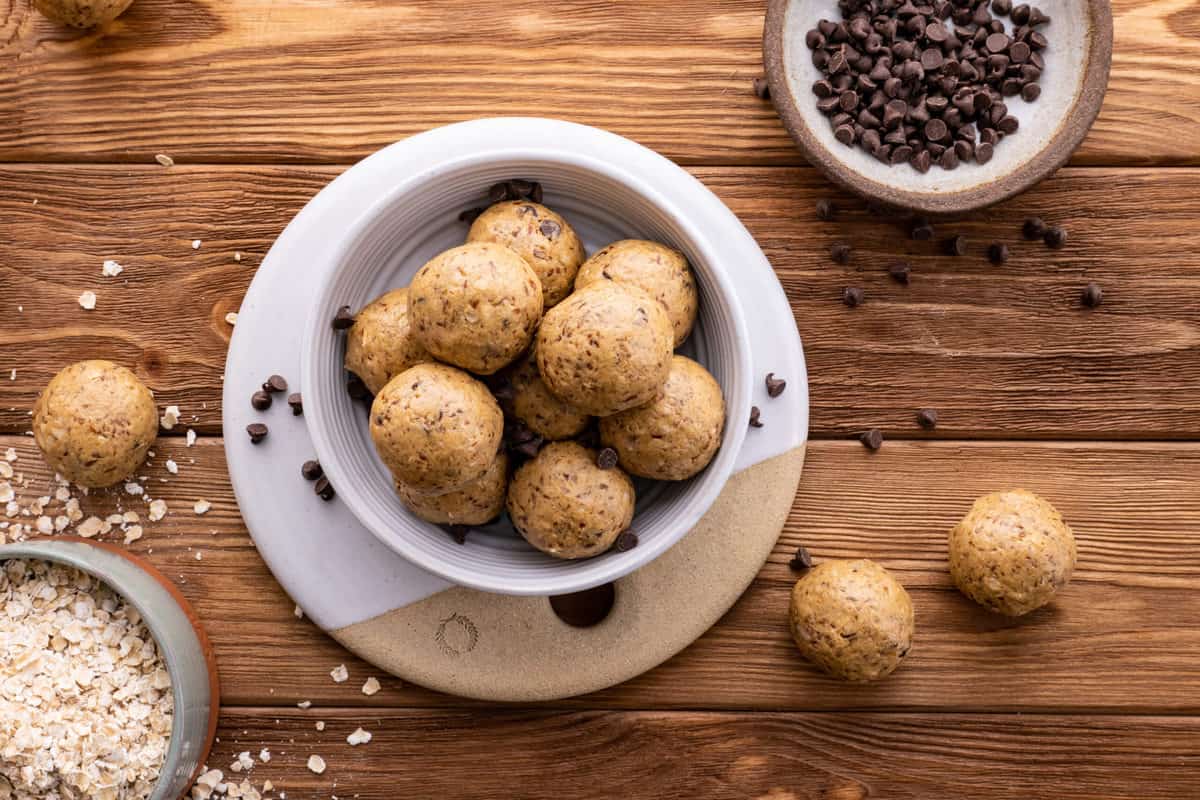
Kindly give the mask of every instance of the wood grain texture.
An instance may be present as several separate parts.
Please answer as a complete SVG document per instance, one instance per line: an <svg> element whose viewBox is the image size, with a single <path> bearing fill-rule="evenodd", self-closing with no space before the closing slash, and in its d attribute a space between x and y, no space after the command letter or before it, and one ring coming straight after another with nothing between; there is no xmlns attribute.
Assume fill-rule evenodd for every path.
<svg viewBox="0 0 1200 800"><path fill-rule="evenodd" d="M837 193L811 169L702 168L693 171L745 221L776 269L792 303L809 364L813 436L840 437L878 426L890 437L1087 438L1193 439L1200 435L1200 273L1193 262L1200 247L1199 171L1072 168L1025 195L968 221L939 225L939 235L966 234L971 242L968 257L946 257L935 243L911 242L904 228L868 213L862 203ZM0 431L22 432L37 392L61 366L79 358L105 356L133 367L149 382L161 404L179 404L191 426L204 433L219 433L221 376L230 329L223 316L237 308L258 264L289 219L340 170L335 168L269 167L79 167L11 166L0 171ZM1020 219L1034 213L1068 226L1071 239L1061 252L1020 240ZM835 197L841 210L835 224L818 223L811 209L819 197ZM900 256L913 262L912 284L904 288L887 277L886 266ZM1080 307L1079 292L1091 280L1105 288L1105 304L1092 312ZM1009 243L1013 255L1004 266L989 265L983 253L993 239ZM939 409L942 421L931 435L915 426L915 411L925 406ZM866 305L848 310L838 299L848 284L866 289ZM834 265L827 251L838 240L855 247L850 266ZM128 268L118 279L100 277L105 258L116 258ZM84 312L75 300L85 288L100 295L95 311Z"/></svg>
<svg viewBox="0 0 1200 800"><path fill-rule="evenodd" d="M714 629L666 665L614 689L557 705L612 708L845 709L1200 713L1200 550L1196 549L1193 522L1200 517L1200 446L1187 444L888 443L874 455L853 442L812 443L799 495L778 547L751 589ZM266 570L244 529L228 485L220 439L203 439L190 449L177 439L159 443L145 482L147 492L167 500L171 514L133 546L174 577L208 623L221 668L225 703L288 706L305 699L321 705L475 705L385 679L385 693L368 699L358 691L368 675L383 676L352 658L308 623L292 616L293 607ZM913 596L919 626L913 652L896 675L872 687L847 686L821 676L797 655L785 630L786 608L794 576L785 564L801 543L818 558L875 558L895 572ZM1016 485L1031 488L1052 500L1075 528L1081 553L1075 579L1054 604L1018 622L991 615L961 597L949 583L945 561L946 534L978 494ZM0 437L0 447L17 446L20 469L36 477L26 495L42 494L48 478L28 437ZM108 513L115 498L101 493L86 499L85 509ZM334 685L327 672L343 661L350 667L351 681ZM190 508L200 496L213 503L212 511L200 518ZM179 476L167 476L161 464L170 456L181 466ZM119 498L124 508L145 508L144 499ZM280 469L298 475L298 465L279 464Z"/></svg>
<svg viewBox="0 0 1200 800"><path fill-rule="evenodd" d="M482 116L527 115L558 117L609 128L688 164L801 164L772 107L752 96L749 82L761 72L762 1L758 0L564 4L549 6L530 0L501 3L461 0L438 3L369 3L329 0L284 5L270 0L142 0L107 29L85 35L57 28L31 10L27 0L0 1L0 161L150 162L161 151L187 162L267 162L348 163L396 140L433 126ZM1099 121L1075 160L1091 164L1200 164L1200 141L1193 134L1200 117L1200 32L1196 0L1116 0L1115 53L1110 89Z"/></svg>
<svg viewBox="0 0 1200 800"><path fill-rule="evenodd" d="M1200 721L1180 718L974 715L646 712L502 713L315 711L303 714L262 709L226 709L212 763L226 769L240 751L270 748L271 763L255 767L251 778L258 787L267 779L290 797L357 796L364 800L409 797L499 798L601 798L784 800L929 800L933 798L994 798L998 800L1164 800L1194 796L1200 785ZM360 726L374 735L367 745L349 747L344 737ZM303 765L314 752L329 765L321 777L309 773ZM314 731L316 718L326 722L325 732Z"/></svg>

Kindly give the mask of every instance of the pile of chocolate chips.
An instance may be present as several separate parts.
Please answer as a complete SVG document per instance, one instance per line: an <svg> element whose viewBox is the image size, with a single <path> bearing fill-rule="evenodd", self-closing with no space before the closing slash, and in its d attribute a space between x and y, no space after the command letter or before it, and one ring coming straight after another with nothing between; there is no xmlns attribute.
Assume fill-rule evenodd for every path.
<svg viewBox="0 0 1200 800"><path fill-rule="evenodd" d="M987 163L1002 138L1018 131L1018 120L1009 113L1004 98L1019 95L1028 102L1038 99L1047 38L1035 28L1051 20L1040 10L1023 4L1013 7L1011 0L940 0L926 5L923 0L838 0L844 21L822 20L805 36L814 64L825 76L812 85L819 109L830 118L836 138L845 145L861 147L887 165L906 163L925 173L934 163L949 171L963 162ZM1012 35L994 14L1011 16Z"/></svg>

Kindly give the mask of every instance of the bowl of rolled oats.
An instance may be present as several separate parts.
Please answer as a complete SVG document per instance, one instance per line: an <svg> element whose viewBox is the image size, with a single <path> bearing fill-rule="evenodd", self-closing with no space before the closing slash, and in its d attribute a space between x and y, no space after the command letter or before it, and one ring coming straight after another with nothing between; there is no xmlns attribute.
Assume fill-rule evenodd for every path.
<svg viewBox="0 0 1200 800"><path fill-rule="evenodd" d="M217 671L212 649L190 605L164 576L140 558L106 543L66 536L0 545L0 800L43 800L48 797L87 800L174 800L186 794L203 766L215 734L219 700Z"/></svg>

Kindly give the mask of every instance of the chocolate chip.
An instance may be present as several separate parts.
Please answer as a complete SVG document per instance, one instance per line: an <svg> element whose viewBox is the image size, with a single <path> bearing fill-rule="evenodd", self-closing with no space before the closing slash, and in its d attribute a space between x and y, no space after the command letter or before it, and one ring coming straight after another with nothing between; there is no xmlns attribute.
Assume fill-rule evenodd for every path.
<svg viewBox="0 0 1200 800"><path fill-rule="evenodd" d="M795 554L788 564L789 568L796 572L805 571L813 566L813 561L811 555L805 547L801 546L796 549Z"/></svg>
<svg viewBox="0 0 1200 800"><path fill-rule="evenodd" d="M1021 97L1028 102L1032 102L1036 100L1040 97L1041 89L1039 83L1026 83L1021 90Z"/></svg>
<svg viewBox="0 0 1200 800"><path fill-rule="evenodd" d="M520 200L521 199L528 199L533 192L536 184L531 181L523 179L513 179L507 182L508 191L512 199Z"/></svg>
<svg viewBox="0 0 1200 800"><path fill-rule="evenodd" d="M510 193L509 182L501 182L492 185L489 189L488 194L489 203L494 204L502 202L511 199L516 199Z"/></svg>
<svg viewBox="0 0 1200 800"><path fill-rule="evenodd" d="M310 460L303 463L301 469L301 473L304 478L309 481L314 481L323 476L323 469L317 460Z"/></svg>
<svg viewBox="0 0 1200 800"><path fill-rule="evenodd" d="M815 207L817 218L822 221L832 221L836 215L836 207L830 200L822 199L817 201Z"/></svg>
<svg viewBox="0 0 1200 800"><path fill-rule="evenodd" d="M1029 217L1024 221L1022 230L1025 238L1029 240L1035 240L1042 239L1046 230L1046 223L1039 217Z"/></svg>
<svg viewBox="0 0 1200 800"><path fill-rule="evenodd" d="M766 374L765 383L767 393L770 398L777 398L783 393L787 385L786 380L775 378L773 372Z"/></svg>
<svg viewBox="0 0 1200 800"><path fill-rule="evenodd" d="M442 527L457 545L465 545L468 533L470 532L470 528L466 526L450 524Z"/></svg>
<svg viewBox="0 0 1200 800"><path fill-rule="evenodd" d="M606 447L599 451L596 461L597 467L603 470L611 469L617 466L619 459L616 450L610 447Z"/></svg>
<svg viewBox="0 0 1200 800"><path fill-rule="evenodd" d="M750 412L749 424L751 427L758 428L762 428L764 425L760 418L761 413L759 407L753 405Z"/></svg>
<svg viewBox="0 0 1200 800"><path fill-rule="evenodd" d="M302 397L300 393L293 393L288 396L287 403L292 410L294 416L299 416L303 414L303 410Z"/></svg>
<svg viewBox="0 0 1200 800"><path fill-rule="evenodd" d="M893 279L902 284L908 284L910 281L911 265L903 261L898 261L889 265L888 270L889 276Z"/></svg>
<svg viewBox="0 0 1200 800"><path fill-rule="evenodd" d="M334 330L343 331L348 329L353 326L355 319L354 315L350 311L350 307L347 305L339 308L336 313L331 323Z"/></svg>
<svg viewBox="0 0 1200 800"><path fill-rule="evenodd" d="M993 0L991 7L993 13L1002 16L1008 16L1012 10L1012 4L1011 0Z"/></svg>
<svg viewBox="0 0 1200 800"><path fill-rule="evenodd" d="M883 434L879 429L873 428L863 433L859 436L859 440L864 446L870 450L875 451L879 450L883 442Z"/></svg>
<svg viewBox="0 0 1200 800"><path fill-rule="evenodd" d="M626 530L619 534L615 542L614 547L617 552L627 552L635 548L639 542L637 535L630 530Z"/></svg>
<svg viewBox="0 0 1200 800"><path fill-rule="evenodd" d="M831 258L836 263L844 265L850 262L851 250L850 246L844 243L835 243L830 249Z"/></svg>
<svg viewBox="0 0 1200 800"><path fill-rule="evenodd" d="M506 425L504 433L505 441L509 444L515 446L532 440L536 438L536 434L524 423L519 420L516 420Z"/></svg>
<svg viewBox="0 0 1200 800"><path fill-rule="evenodd" d="M260 423L252 423L246 426L246 430L252 444L258 444L268 435L269 431L267 425Z"/></svg>
<svg viewBox="0 0 1200 800"><path fill-rule="evenodd" d="M917 415L918 424L925 429L934 429L938 421L938 412L934 409L921 409Z"/></svg>
<svg viewBox="0 0 1200 800"><path fill-rule="evenodd" d="M758 76L753 79L752 86L755 96L762 100L766 100L770 98L770 90L768 82L766 78L762 76Z"/></svg>
<svg viewBox="0 0 1200 800"><path fill-rule="evenodd" d="M547 220L542 221L539 227L539 231L546 237L552 239L557 238L561 231L561 226L553 220Z"/></svg>
<svg viewBox="0 0 1200 800"><path fill-rule="evenodd" d="M266 391L260 390L253 393L251 399L251 404L253 408L260 411L264 411L270 408L272 404L272 395Z"/></svg>
<svg viewBox="0 0 1200 800"><path fill-rule="evenodd" d="M851 308L855 308L863 303L865 299L865 293L862 288L854 287L847 287L843 289L842 298L842 302L847 306Z"/></svg>
<svg viewBox="0 0 1200 800"><path fill-rule="evenodd" d="M944 246L947 254L955 256L962 256L966 254L967 250L967 236L959 235L946 240Z"/></svg>
<svg viewBox="0 0 1200 800"><path fill-rule="evenodd" d="M1101 304L1103 297L1103 293L1101 287L1097 284L1093 282L1087 285L1083 291L1081 297L1083 305L1089 308L1096 308Z"/></svg>
<svg viewBox="0 0 1200 800"><path fill-rule="evenodd" d="M985 164L990 161L994 153L994 144L987 142L981 142L976 149L975 155L977 163L981 164Z"/></svg>
<svg viewBox="0 0 1200 800"><path fill-rule="evenodd" d="M360 377L352 373L348 375L346 386L349 396L354 400L364 400L370 397L370 391Z"/></svg>
<svg viewBox="0 0 1200 800"><path fill-rule="evenodd" d="M529 458L533 458L537 456L544 442L543 438L539 436L535 436L532 438L515 445L514 450L521 455Z"/></svg>
<svg viewBox="0 0 1200 800"><path fill-rule="evenodd" d="M918 241L928 241L932 239L934 235L934 228L929 224L923 222L914 226L911 230L911 239Z"/></svg>
<svg viewBox="0 0 1200 800"><path fill-rule="evenodd" d="M269 377L262 385L263 390L270 393L277 393L286 392L288 388L288 382L281 376L276 374Z"/></svg>
<svg viewBox="0 0 1200 800"><path fill-rule="evenodd" d="M994 242L989 245L987 253L989 261L995 264L1003 264L1008 260L1009 252L1008 246L1002 243Z"/></svg>
<svg viewBox="0 0 1200 800"><path fill-rule="evenodd" d="M474 207L465 210L459 213L458 217L458 221L470 224L474 222L485 210L483 207Z"/></svg>
<svg viewBox="0 0 1200 800"><path fill-rule="evenodd" d="M1068 237L1065 228L1055 225L1047 228L1044 234L1044 241L1046 245L1053 249L1061 249L1065 246Z"/></svg>
<svg viewBox="0 0 1200 800"><path fill-rule="evenodd" d="M322 500L327 502L332 500L337 495L327 477L322 476L314 483L314 491Z"/></svg>

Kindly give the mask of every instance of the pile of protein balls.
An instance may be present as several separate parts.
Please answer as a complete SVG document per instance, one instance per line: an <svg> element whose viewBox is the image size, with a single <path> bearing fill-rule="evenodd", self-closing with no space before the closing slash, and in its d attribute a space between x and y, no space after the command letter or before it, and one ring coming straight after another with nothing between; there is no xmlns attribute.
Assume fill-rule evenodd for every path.
<svg viewBox="0 0 1200 800"><path fill-rule="evenodd" d="M437 255L416 273L409 287L388 292L357 312L347 330L345 365L375 396L370 413L370 433L380 457L392 473L400 500L420 519L449 527L461 543L465 526L489 524L506 509L515 528L533 547L557 558L576 559L634 546L635 488L630 476L675 482L694 476L709 464L721 443L726 407L719 384L702 365L673 352L690 334L698 312L698 290L684 254L656 242L624 239L586 258L580 238L564 218L540 203L542 187L528 181L509 181L491 188L492 206L474 213L466 243ZM334 327L347 328L343 313Z"/></svg>
<svg viewBox="0 0 1200 800"><path fill-rule="evenodd" d="M870 560L831 561L812 567L807 551L801 548L791 566L806 571L793 587L789 617L792 637L803 655L827 673L852 682L869 682L892 674L910 650L914 634L914 609L907 591L885 568ZM1049 603L1072 576L1077 556L1074 535L1057 510L1047 501L1025 489L989 494L978 499L949 535L949 571L954 584L968 597L993 612L1012 617L1023 616Z"/></svg>

